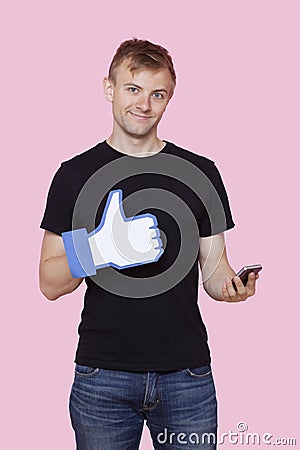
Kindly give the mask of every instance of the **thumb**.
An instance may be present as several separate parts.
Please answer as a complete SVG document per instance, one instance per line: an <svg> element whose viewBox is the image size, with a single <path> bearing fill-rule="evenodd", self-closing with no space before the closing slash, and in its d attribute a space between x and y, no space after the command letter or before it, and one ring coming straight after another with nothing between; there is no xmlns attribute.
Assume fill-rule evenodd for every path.
<svg viewBox="0 0 300 450"><path fill-rule="evenodd" d="M103 216L103 222L105 226L112 226L113 223L117 224L118 222L122 222L124 221L123 216L122 199L122 190L120 190L110 191L104 211Z"/></svg>

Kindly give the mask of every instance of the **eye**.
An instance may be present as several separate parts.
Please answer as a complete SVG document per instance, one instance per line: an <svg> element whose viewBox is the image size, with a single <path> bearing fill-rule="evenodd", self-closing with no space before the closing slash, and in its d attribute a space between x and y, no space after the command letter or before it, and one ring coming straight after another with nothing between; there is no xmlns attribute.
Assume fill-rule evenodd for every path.
<svg viewBox="0 0 300 450"><path fill-rule="evenodd" d="M138 89L135 87L132 86L128 88L129 92L133 93L137 93Z"/></svg>
<svg viewBox="0 0 300 450"><path fill-rule="evenodd" d="M156 92L153 94L155 98L160 100L164 99L164 95L163 94L159 92Z"/></svg>

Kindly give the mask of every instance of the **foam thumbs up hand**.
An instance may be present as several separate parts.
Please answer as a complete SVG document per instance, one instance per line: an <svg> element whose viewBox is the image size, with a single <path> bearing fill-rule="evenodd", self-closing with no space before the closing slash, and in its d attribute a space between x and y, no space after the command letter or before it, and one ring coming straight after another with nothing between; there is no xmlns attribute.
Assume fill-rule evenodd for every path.
<svg viewBox="0 0 300 450"><path fill-rule="evenodd" d="M74 277L83 277L96 274L96 269L104 267L111 266L121 269L149 263L157 261L163 253L162 243L156 217L151 214L144 214L128 218L125 216L122 205L122 190L110 191L102 218L99 225L95 230L88 234L85 228L68 232L62 234L65 248L71 272Z"/></svg>

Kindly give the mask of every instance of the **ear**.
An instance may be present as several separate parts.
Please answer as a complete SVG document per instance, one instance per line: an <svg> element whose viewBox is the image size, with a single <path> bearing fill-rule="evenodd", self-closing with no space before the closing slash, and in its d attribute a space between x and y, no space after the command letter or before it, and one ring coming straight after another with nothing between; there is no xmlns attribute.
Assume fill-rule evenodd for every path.
<svg viewBox="0 0 300 450"><path fill-rule="evenodd" d="M114 101L113 100L113 93L114 87L112 81L107 77L106 76L103 80L103 88L106 99L110 102Z"/></svg>

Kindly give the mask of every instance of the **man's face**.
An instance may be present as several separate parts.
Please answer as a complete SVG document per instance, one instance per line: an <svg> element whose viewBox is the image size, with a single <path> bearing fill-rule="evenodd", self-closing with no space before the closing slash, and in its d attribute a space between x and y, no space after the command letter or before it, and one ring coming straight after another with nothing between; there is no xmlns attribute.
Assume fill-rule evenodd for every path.
<svg viewBox="0 0 300 450"><path fill-rule="evenodd" d="M114 131L118 131L134 137L143 137L152 133L156 134L156 130L161 118L172 95L174 86L170 71L166 68L160 69L156 71L144 70L130 72L125 62L116 69L116 79L114 84L106 78L104 81L104 87L107 99L112 102L112 107L114 119Z"/></svg>

